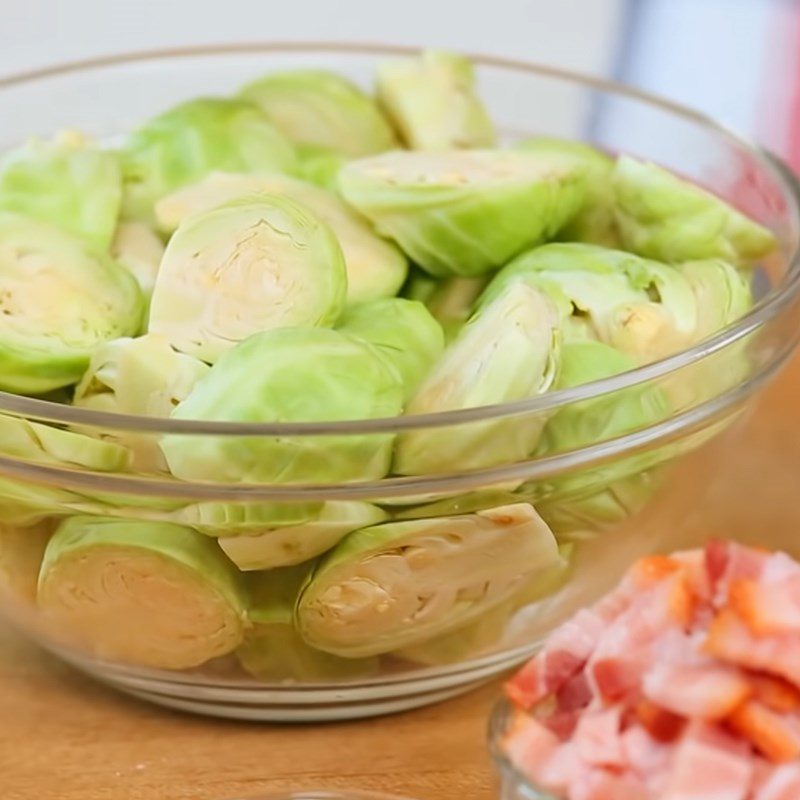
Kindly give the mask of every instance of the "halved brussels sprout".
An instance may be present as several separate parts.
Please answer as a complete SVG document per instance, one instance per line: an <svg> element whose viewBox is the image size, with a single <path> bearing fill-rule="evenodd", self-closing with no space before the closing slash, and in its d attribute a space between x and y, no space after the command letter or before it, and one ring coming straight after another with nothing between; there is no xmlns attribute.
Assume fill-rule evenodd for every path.
<svg viewBox="0 0 800 800"><path fill-rule="evenodd" d="M406 258L394 245L377 237L366 221L353 211L335 194L302 181L279 175L252 176L228 173L213 173L201 181L167 196L156 205L156 212L160 225L166 230L173 230L189 216L204 212L242 196L263 192L284 196L305 207L330 228L337 238L344 256L347 275L347 303L351 305L397 294L406 277L408 268Z"/></svg>
<svg viewBox="0 0 800 800"><path fill-rule="evenodd" d="M341 658L315 649L306 644L294 627L293 614L298 594L312 567L308 564L250 575L248 583L250 598L248 617L250 624L243 643L235 653L243 668L261 681L340 681L345 679L370 677L376 673L379 665L377 658L352 659Z"/></svg>
<svg viewBox="0 0 800 800"><path fill-rule="evenodd" d="M167 418L175 407L190 394L195 385L210 369L206 364L186 354L176 352L163 337L153 334L134 338L120 338L98 347L92 356L89 367L75 390L74 405L101 411L141 416ZM151 435L124 430L114 431L113 439L126 446L132 454L132 467L138 471L165 471L166 465L156 439Z"/></svg>
<svg viewBox="0 0 800 800"><path fill-rule="evenodd" d="M325 503L319 515L298 524L283 526L265 524L258 530L229 528L219 539L219 545L240 570L246 571L270 569L303 563L327 551L352 531L378 523L386 519L386 513L367 503L352 501L330 501Z"/></svg>
<svg viewBox="0 0 800 800"><path fill-rule="evenodd" d="M401 411L404 388L400 374L369 344L333 330L286 328L256 334L225 354L173 413L173 418L239 422L301 422L355 420L392 417ZM173 434L162 439L161 446L173 474L181 479L237 482L324 482L379 478L387 473L394 435L378 433L358 436L352 434L273 437L195 436Z"/></svg>
<svg viewBox="0 0 800 800"><path fill-rule="evenodd" d="M424 303L432 315L442 326L446 341L451 341L471 316L476 301L486 287L489 279L487 275L473 278L459 277L438 280L418 270L412 275L403 291L404 296Z"/></svg>
<svg viewBox="0 0 800 800"><path fill-rule="evenodd" d="M685 262L677 267L690 286L696 300L697 317L694 335L695 341L700 341L717 332L745 314L752 307L753 299L750 282L751 276L749 271L735 268L720 259Z"/></svg>
<svg viewBox="0 0 800 800"><path fill-rule="evenodd" d="M19 213L56 226L69 233L82 237L99 249L106 249L111 242L122 200L122 179L118 160L114 154L95 147L78 131L64 131L51 142L32 140L26 146L5 155L0 163L0 210Z"/></svg>
<svg viewBox="0 0 800 800"><path fill-rule="evenodd" d="M561 240L591 243L615 248L620 246L619 234L616 229L615 210L615 198L611 178L614 165L613 159L600 151L584 143L543 136L523 140L517 143L516 147L533 152L569 155L584 162L586 166L586 194L584 204L575 216L558 234Z"/></svg>
<svg viewBox="0 0 800 800"><path fill-rule="evenodd" d="M336 323L345 302L347 280L343 252L330 228L305 208L286 197L270 194L241 198L186 219L171 238L160 268L151 303L149 331L163 335L175 349L211 363L250 335L263 330L293 326L327 326Z"/></svg>
<svg viewBox="0 0 800 800"><path fill-rule="evenodd" d="M296 612L297 627L308 645L344 657L362 657L398 650L459 628L506 601L525 583L551 568L560 558L556 540L531 505L519 504L491 509L464 516L390 523L356 531L344 539L319 565L301 593Z"/></svg>
<svg viewBox="0 0 800 800"><path fill-rule="evenodd" d="M713 258L721 258L735 265L748 265L772 251L777 246L773 233L741 213L713 194L651 163L647 163L622 155L618 160L613 175L618 228L624 248L642 255L668 262Z"/></svg>
<svg viewBox="0 0 800 800"><path fill-rule="evenodd" d="M378 65L377 90L378 98L406 144L414 150L444 150L454 148L476 148L493 146L496 141L495 131L488 113L476 92L474 68L470 60L459 54L432 50L428 50L416 58L394 59Z"/></svg>
<svg viewBox="0 0 800 800"><path fill-rule="evenodd" d="M4 521L0 523L0 598L6 592L13 598L32 603L36 598L38 577L45 549L53 531L53 522L47 519L34 526L21 527L8 524Z"/></svg>
<svg viewBox="0 0 800 800"><path fill-rule="evenodd" d="M297 169L297 173L303 180L333 192L337 191L337 178L339 170L348 160L343 154L327 148L310 145L297 145L297 153L299 161Z"/></svg>
<svg viewBox="0 0 800 800"><path fill-rule="evenodd" d="M373 100L354 84L340 75L322 70L306 69L268 75L245 86L240 93L242 97L256 104L288 139L299 144L320 146L355 157L377 153L396 147L396 140L392 129Z"/></svg>
<svg viewBox="0 0 800 800"><path fill-rule="evenodd" d="M639 509L651 495L656 483L649 470L670 456L666 451L652 450L640 455L613 460L591 469L576 471L547 483L547 499L537 503L537 509L559 535L593 534L610 523L617 522ZM644 384L571 404L558 411L546 424L536 453L543 455L572 451L644 428L666 418L671 411L669 400L660 387ZM570 388L634 369L635 360L604 343L587 340L567 343L563 346L558 388Z"/></svg>
<svg viewBox="0 0 800 800"><path fill-rule="evenodd" d="M396 241L409 257L435 276L477 276L499 267L521 251L555 235L580 207L585 197L585 166L576 158L521 151L465 150L434 152L395 152L348 163L339 171L339 187L346 200L375 224L378 233Z"/></svg>
<svg viewBox="0 0 800 800"><path fill-rule="evenodd" d="M73 637L101 658L163 669L187 669L231 652L243 641L246 597L236 570L213 541L188 528L161 522L142 522L100 517L78 516L62 522L47 546L38 583L38 604L46 616L61 632Z"/></svg>
<svg viewBox="0 0 800 800"><path fill-rule="evenodd" d="M159 236L146 224L134 221L120 223L117 227L110 248L111 255L117 262L128 270L138 283L144 297L149 303L165 248Z"/></svg>
<svg viewBox="0 0 800 800"><path fill-rule="evenodd" d="M224 170L237 172L294 171L298 163L293 147L276 129L262 111L251 103L236 99L200 98L178 105L150 120L129 137L121 152L124 184L123 213L126 218L152 221L153 207L156 201L171 191L198 180L211 171Z"/></svg>
<svg viewBox="0 0 800 800"><path fill-rule="evenodd" d="M511 285L491 302L486 304L463 328L407 405L406 414L422 414L491 405L524 399L547 391L554 381L559 362L560 338L558 313L547 296L519 281ZM443 427L404 431L398 437L393 468L400 474L417 475L475 469L503 463L513 463L530 455L538 440L544 420L540 415L528 415Z"/></svg>
<svg viewBox="0 0 800 800"><path fill-rule="evenodd" d="M65 430L7 415L0 415L0 453L40 464L54 464L79 467L94 471L118 471L126 468L130 460L130 452L123 446L110 442L104 442L76 432Z"/></svg>
<svg viewBox="0 0 800 800"><path fill-rule="evenodd" d="M0 389L23 394L41 394L74 383L84 372L95 347L105 341L135 333L140 325L143 309L143 299L134 278L108 256L93 249L83 240L42 222L9 212L0 212Z"/></svg>
<svg viewBox="0 0 800 800"><path fill-rule="evenodd" d="M441 327L422 303L400 298L388 298L359 305L346 312L339 323L338 330L368 342L392 364L397 368L404 381L406 398L412 396L433 365L442 355L444 348L444 335Z"/></svg>

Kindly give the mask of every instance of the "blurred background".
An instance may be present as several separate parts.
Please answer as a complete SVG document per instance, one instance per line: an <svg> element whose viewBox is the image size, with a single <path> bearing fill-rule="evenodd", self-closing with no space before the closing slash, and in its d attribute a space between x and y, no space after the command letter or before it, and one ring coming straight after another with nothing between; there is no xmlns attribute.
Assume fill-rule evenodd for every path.
<svg viewBox="0 0 800 800"><path fill-rule="evenodd" d="M31 70L57 62L133 50L216 42L329 39L427 45L490 53L554 64L629 82L698 108L774 149L800 170L800 0L488 0L403 0L399 3L376 0L224 0L212 3L187 0L0 0L3 13L0 29L0 74Z"/></svg>

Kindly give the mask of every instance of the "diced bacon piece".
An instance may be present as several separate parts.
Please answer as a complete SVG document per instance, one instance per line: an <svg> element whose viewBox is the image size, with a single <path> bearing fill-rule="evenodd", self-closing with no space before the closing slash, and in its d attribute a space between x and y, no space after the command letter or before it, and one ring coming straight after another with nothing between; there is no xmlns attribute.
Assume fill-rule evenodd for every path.
<svg viewBox="0 0 800 800"><path fill-rule="evenodd" d="M585 674L581 672L569 679L559 690L556 695L556 706L559 711L573 711L585 708L590 704L593 698L592 691Z"/></svg>
<svg viewBox="0 0 800 800"><path fill-rule="evenodd" d="M577 709L568 711L556 711L540 718L539 721L553 733L557 736L560 741L564 741L568 739L572 736L580 718L581 711Z"/></svg>
<svg viewBox="0 0 800 800"><path fill-rule="evenodd" d="M712 540L705 546L705 563L711 586L713 600L718 607L724 606L728 596L728 590L731 582L741 579L757 579L761 576L770 557L768 552L758 550L729 541Z"/></svg>
<svg viewBox="0 0 800 800"><path fill-rule="evenodd" d="M553 634L540 653L518 671L504 686L506 694L515 705L529 710L539 701L558 690L583 667L599 640L608 622L592 608L580 611Z"/></svg>
<svg viewBox="0 0 800 800"><path fill-rule="evenodd" d="M518 711L514 715L505 734L503 742L503 750L513 765L527 774L536 774L543 764L551 758L560 744L559 740L553 733L531 716Z"/></svg>
<svg viewBox="0 0 800 800"><path fill-rule="evenodd" d="M654 664L647 672L642 685L644 696L654 703L678 715L685 717L712 720L724 718L751 695L752 689L741 672L731 667L716 664L709 659L708 663L699 665L662 662Z"/></svg>
<svg viewBox="0 0 800 800"><path fill-rule="evenodd" d="M676 748L670 776L660 800L746 800L754 771L753 761L746 746L711 723L694 721L688 726L686 734Z"/></svg>
<svg viewBox="0 0 800 800"><path fill-rule="evenodd" d="M674 750L673 746L656 740L645 728L639 725L632 725L621 735L624 759L634 774L645 782L651 793L660 792L664 787L667 772Z"/></svg>
<svg viewBox="0 0 800 800"><path fill-rule="evenodd" d="M604 710L588 711L581 715L573 735L573 739L579 756L584 763L594 766L609 767L624 767L624 759L621 738L621 709L617 707L611 707Z"/></svg>
<svg viewBox="0 0 800 800"><path fill-rule="evenodd" d="M587 772L590 768L583 764L573 743L562 743L540 767L537 773L533 773L534 782L542 788L557 795L567 794L571 784L579 776Z"/></svg>
<svg viewBox="0 0 800 800"><path fill-rule="evenodd" d="M657 554L642 557L630 568L629 575L639 589L646 589L683 568L680 562L668 556Z"/></svg>
<svg viewBox="0 0 800 800"><path fill-rule="evenodd" d="M753 800L798 800L800 796L800 764L787 764L770 769L758 786L753 796Z"/></svg>
<svg viewBox="0 0 800 800"><path fill-rule="evenodd" d="M748 678L756 698L769 708L782 713L797 711L800 707L800 691L787 681L781 678L761 673L749 673Z"/></svg>
<svg viewBox="0 0 800 800"><path fill-rule="evenodd" d="M730 584L728 605L757 635L768 635L778 633L800 633L800 574L796 574L768 584L765 579L759 582L747 579L735 580Z"/></svg>
<svg viewBox="0 0 800 800"><path fill-rule="evenodd" d="M756 636L742 620L730 609L724 609L713 619L703 648L704 652L725 661L747 668L781 676L789 681L796 687L800 687L800 636L784 634L778 636L762 637Z"/></svg>
<svg viewBox="0 0 800 800"><path fill-rule="evenodd" d="M751 742L754 747L768 759L776 763L788 762L800 757L800 736L795 726L791 725L788 719L781 716L757 701L751 700L743 704L730 715L727 723L738 734Z"/></svg>
<svg viewBox="0 0 800 800"><path fill-rule="evenodd" d="M595 768L579 774L571 784L569 796L570 800L648 800L649 795L643 782L635 776L628 774L618 774L602 769Z"/></svg>
<svg viewBox="0 0 800 800"><path fill-rule="evenodd" d="M695 550L682 551L672 554L671 558L680 564L694 596L703 603L708 603L711 599L711 583L706 566L705 551L697 549Z"/></svg>
<svg viewBox="0 0 800 800"><path fill-rule="evenodd" d="M647 700L641 700L636 707L636 717L651 738L661 743L671 743L682 733L686 723L684 718Z"/></svg>

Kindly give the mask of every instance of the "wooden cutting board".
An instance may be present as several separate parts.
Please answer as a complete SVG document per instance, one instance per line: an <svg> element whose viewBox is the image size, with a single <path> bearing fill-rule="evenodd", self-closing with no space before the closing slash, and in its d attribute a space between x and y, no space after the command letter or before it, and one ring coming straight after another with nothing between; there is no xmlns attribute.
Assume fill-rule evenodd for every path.
<svg viewBox="0 0 800 800"><path fill-rule="evenodd" d="M0 622L0 799L7 800L211 800L246 797L272 791L315 787L387 791L422 800L486 800L493 796L489 758L485 746L486 718L498 692L496 683L437 706L379 719L315 726L273 726L217 721L163 711L108 691L51 658ZM794 542L800 532L800 363L798 356L766 393L737 436L719 467L721 476L694 522L711 535L759 538L762 533L771 541Z"/></svg>

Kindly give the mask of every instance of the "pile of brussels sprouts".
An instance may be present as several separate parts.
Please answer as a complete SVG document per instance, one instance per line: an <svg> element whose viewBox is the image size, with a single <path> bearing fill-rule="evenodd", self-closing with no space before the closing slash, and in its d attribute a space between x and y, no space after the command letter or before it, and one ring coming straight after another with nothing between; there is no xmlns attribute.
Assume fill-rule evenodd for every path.
<svg viewBox="0 0 800 800"><path fill-rule="evenodd" d="M310 69L268 75L227 98L200 98L178 105L143 124L114 151L73 132L22 146L0 162L0 390L108 412L210 422L278 423L362 420L442 412L513 402L616 374L690 346L730 323L751 307L750 268L776 246L771 233L714 196L658 167L624 155L614 158L583 144L541 137L502 146L476 92L472 64L458 55L428 52L380 65L375 98L336 74ZM587 476L563 477L561 502L537 501L525 486L504 487L474 499L433 498L415 505L345 501L292 504L204 502L155 508L0 478L0 573L60 626L100 656L160 668L187 669L234 652L245 669L262 680L352 678L373 674L385 654L421 663L451 662L495 639L512 611L556 588L566 575L572 533L623 517L648 490L641 459ZM76 469L158 475L191 482L325 484L476 470L576 448L652 423L670 414L670 397L658 389L642 388L574 405L550 416L490 418L463 426L307 437L164 435L56 427L7 415L0 417L0 455Z"/></svg>

